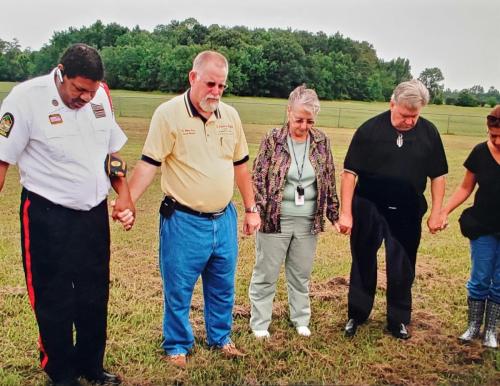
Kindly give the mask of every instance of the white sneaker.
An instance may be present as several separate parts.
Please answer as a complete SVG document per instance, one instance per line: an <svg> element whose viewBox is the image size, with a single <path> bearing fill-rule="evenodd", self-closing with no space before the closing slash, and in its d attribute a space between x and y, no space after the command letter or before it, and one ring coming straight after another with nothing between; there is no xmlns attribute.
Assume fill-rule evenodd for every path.
<svg viewBox="0 0 500 386"><path fill-rule="evenodd" d="M270 332L269 334L268 330L252 330L253 333L255 337L259 339L268 338L270 337Z"/></svg>
<svg viewBox="0 0 500 386"><path fill-rule="evenodd" d="M310 329L306 326L300 326L296 328L298 334L305 337L309 337L311 334L311 333Z"/></svg>

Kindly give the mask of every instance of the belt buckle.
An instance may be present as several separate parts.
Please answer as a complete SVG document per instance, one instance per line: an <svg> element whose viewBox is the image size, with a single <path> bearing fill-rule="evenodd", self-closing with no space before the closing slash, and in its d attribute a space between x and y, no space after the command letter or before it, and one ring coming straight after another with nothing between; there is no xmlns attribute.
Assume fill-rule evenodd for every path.
<svg viewBox="0 0 500 386"><path fill-rule="evenodd" d="M213 213L211 214L211 218L214 219L221 217L224 213L224 210L219 212Z"/></svg>

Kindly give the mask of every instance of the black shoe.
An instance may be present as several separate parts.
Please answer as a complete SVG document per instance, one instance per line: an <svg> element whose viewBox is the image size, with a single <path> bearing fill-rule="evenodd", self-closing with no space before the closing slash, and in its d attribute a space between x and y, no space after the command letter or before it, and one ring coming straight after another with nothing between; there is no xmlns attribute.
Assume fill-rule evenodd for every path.
<svg viewBox="0 0 500 386"><path fill-rule="evenodd" d="M82 378L91 383L99 385L119 385L123 382L119 376L103 371L102 373L96 376L92 375L82 375Z"/></svg>
<svg viewBox="0 0 500 386"><path fill-rule="evenodd" d="M82 384L77 380L79 379L68 379L70 380L65 380L57 382L50 380L45 384L48 386L82 386Z"/></svg>
<svg viewBox="0 0 500 386"><path fill-rule="evenodd" d="M400 323L399 325L393 326L388 326L388 329L392 336L398 339L406 340L410 338L411 336L405 325L406 324Z"/></svg>
<svg viewBox="0 0 500 386"><path fill-rule="evenodd" d="M351 318L352 319L349 319L346 325L344 330L345 332L345 336L348 337L352 337L356 334L359 324L356 320Z"/></svg>

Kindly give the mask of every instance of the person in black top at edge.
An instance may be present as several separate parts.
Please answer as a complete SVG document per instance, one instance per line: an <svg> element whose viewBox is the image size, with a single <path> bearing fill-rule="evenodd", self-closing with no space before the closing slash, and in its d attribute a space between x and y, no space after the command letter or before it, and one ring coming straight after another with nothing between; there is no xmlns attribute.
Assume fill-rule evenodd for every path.
<svg viewBox="0 0 500 386"><path fill-rule="evenodd" d="M480 336L480 330L484 317L485 323L483 345L490 348L498 348L496 332L500 317L500 143L500 105L497 105L489 114L486 121L488 129L489 140L476 145L464 163L466 169L463 181L455 191L442 211L441 220L443 225L447 223L447 216L470 196L477 183L478 189L474 198L473 206L465 209L459 220L462 233L470 239L471 257L471 275L467 284L469 313L468 318L468 329L458 338L463 342L467 343Z"/></svg>
<svg viewBox="0 0 500 386"><path fill-rule="evenodd" d="M407 340L410 336L407 326L411 320L411 289L415 274L416 255L421 235L421 220L428 206L423 195L428 177L431 181L432 202L430 215L427 224L432 234L442 229L439 217L445 190L445 175L448 171L445 153L438 131L432 123L420 116L421 109L429 102L429 92L419 80L411 80L397 85L391 98L389 110L367 121L355 132L346 156L341 181L341 210L338 226L341 233L350 235L352 261L348 299L348 321L345 327L345 336L354 337L359 325L367 320L373 306L377 277L377 251L385 240L387 276L387 328L394 337Z"/></svg>

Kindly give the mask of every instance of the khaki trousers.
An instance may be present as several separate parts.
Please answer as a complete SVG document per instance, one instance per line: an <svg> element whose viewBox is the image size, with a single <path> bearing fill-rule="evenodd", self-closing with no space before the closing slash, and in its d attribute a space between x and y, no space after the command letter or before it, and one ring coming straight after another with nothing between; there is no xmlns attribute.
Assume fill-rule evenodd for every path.
<svg viewBox="0 0 500 386"><path fill-rule="evenodd" d="M290 319L295 327L308 326L311 314L309 294L309 283L317 242L317 235L311 233L313 217L281 216L281 233L266 233L258 232L256 239L256 259L249 290L249 294L251 305L251 314L250 325L253 330L267 330L271 322L272 310L272 305L281 266L284 262L287 285Z"/></svg>

